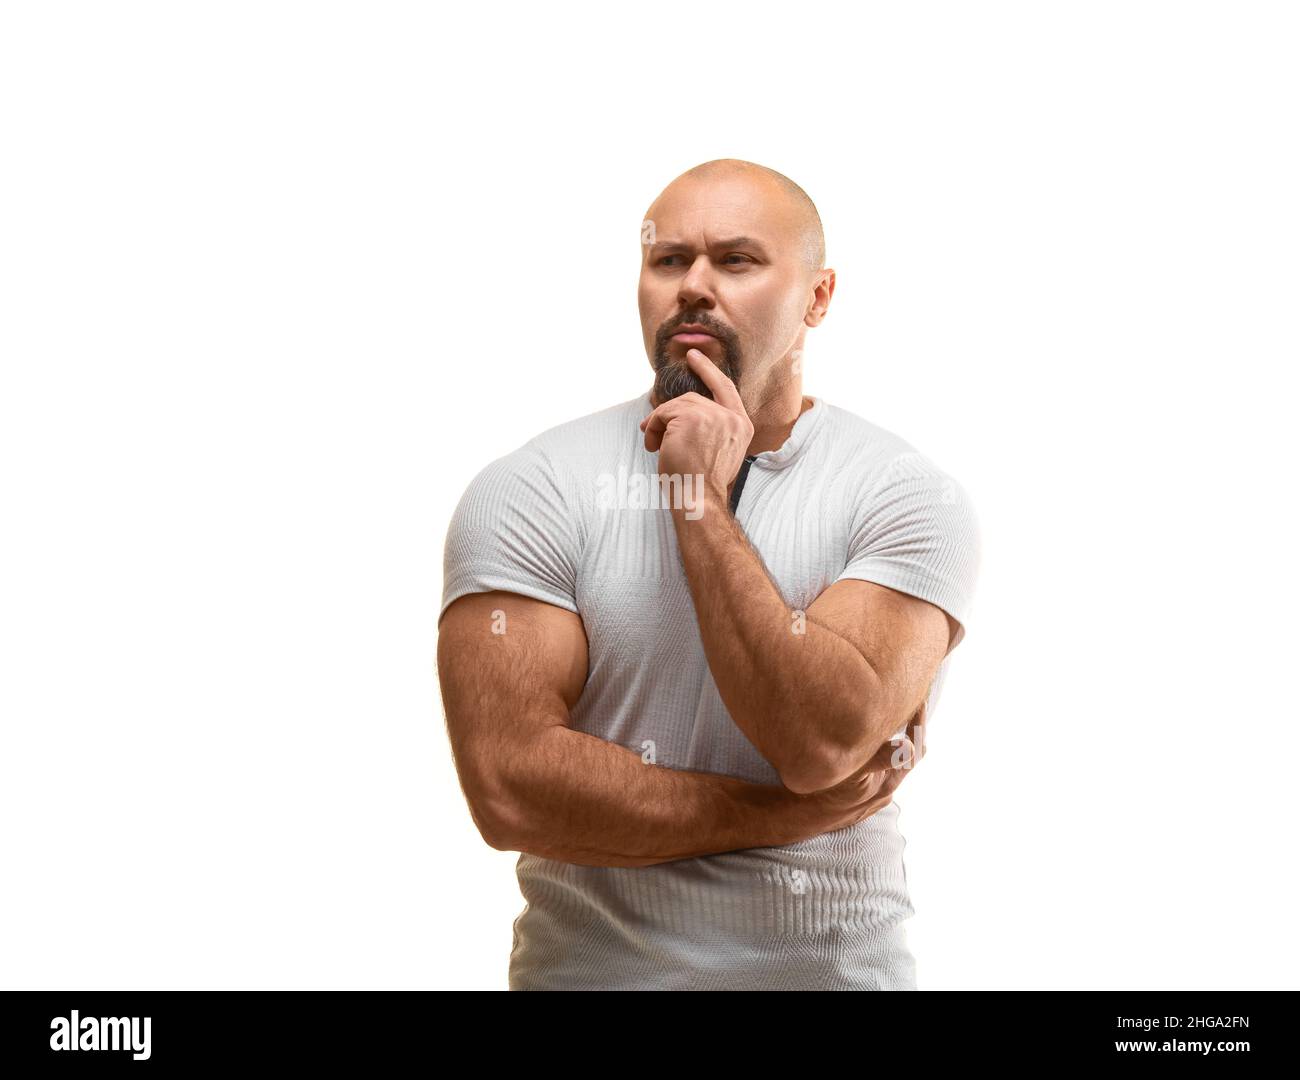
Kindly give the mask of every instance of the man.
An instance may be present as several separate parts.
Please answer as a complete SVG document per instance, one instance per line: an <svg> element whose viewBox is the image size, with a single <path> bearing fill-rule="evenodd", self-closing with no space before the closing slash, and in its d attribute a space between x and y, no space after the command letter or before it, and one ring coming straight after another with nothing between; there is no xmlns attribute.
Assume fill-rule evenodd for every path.
<svg viewBox="0 0 1300 1080"><path fill-rule="evenodd" d="M517 871L526 906L514 923L510 989L916 989L915 967L903 924L912 913L893 791L924 752L922 723L936 702L950 652L963 636L979 561L977 520L962 487L899 436L801 391L805 333L824 319L834 291L818 213L802 189L778 172L727 158L690 169L661 192L643 222L639 309L655 387L629 401L550 429L478 473L455 511L447 540L438 666L453 755L473 819L489 845L520 852Z"/></svg>

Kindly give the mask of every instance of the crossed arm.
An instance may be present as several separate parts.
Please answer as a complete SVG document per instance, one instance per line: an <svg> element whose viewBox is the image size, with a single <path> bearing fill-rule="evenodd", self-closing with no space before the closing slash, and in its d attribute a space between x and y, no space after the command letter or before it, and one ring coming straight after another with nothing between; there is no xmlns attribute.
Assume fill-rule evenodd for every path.
<svg viewBox="0 0 1300 1080"><path fill-rule="evenodd" d="M936 605L874 583L848 578L830 585L804 612L791 610L730 512L726 484L733 484L745 446L752 445L754 427L736 386L699 348L686 352L687 363L709 390L708 397L692 391L658 404L641 423L647 451L658 452L662 472L704 475L704 511L688 517L683 507L671 511L710 671L730 716L793 792L811 793L832 787L859 770L923 703L941 661L956 641L958 624Z"/></svg>
<svg viewBox="0 0 1300 1080"><path fill-rule="evenodd" d="M449 606L438 627L438 670L454 759L472 818L486 841L496 849L523 851L584 865L636 867L737 849L792 843L848 822L829 821L826 806L775 785L757 785L726 776L646 765L635 751L569 728L570 711L584 688L588 669L587 638L580 618L567 610L515 594L500 591L465 595Z"/></svg>
<svg viewBox="0 0 1300 1080"><path fill-rule="evenodd" d="M872 582L848 579L831 584L803 613L790 608L724 503L714 499L694 521L674 509L674 524L711 673L731 717L793 792L810 793L834 786L855 771L898 731L922 703L958 626L939 606Z"/></svg>

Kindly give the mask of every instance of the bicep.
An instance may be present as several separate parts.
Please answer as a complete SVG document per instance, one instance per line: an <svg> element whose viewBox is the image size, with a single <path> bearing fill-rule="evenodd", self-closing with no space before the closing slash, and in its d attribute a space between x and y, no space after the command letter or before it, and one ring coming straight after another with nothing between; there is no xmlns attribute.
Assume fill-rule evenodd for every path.
<svg viewBox="0 0 1300 1080"><path fill-rule="evenodd" d="M580 616L566 609L514 593L495 591L463 595L449 606L438 623L437 666L447 726L457 770L473 810L477 798L485 806L500 794L496 781L500 771L526 749L528 741L556 725L566 725L586 682L588 661L587 637Z"/></svg>
<svg viewBox="0 0 1300 1080"><path fill-rule="evenodd" d="M948 613L928 601L870 581L846 578L832 584L806 609L807 620L829 630L847 642L866 659L877 679L871 713L890 732L901 730L923 701L956 632L956 623Z"/></svg>

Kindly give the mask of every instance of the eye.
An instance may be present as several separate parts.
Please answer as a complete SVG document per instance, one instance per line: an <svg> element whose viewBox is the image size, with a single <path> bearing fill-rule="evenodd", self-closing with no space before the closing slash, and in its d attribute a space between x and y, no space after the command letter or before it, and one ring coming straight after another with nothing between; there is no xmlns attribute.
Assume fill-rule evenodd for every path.
<svg viewBox="0 0 1300 1080"><path fill-rule="evenodd" d="M661 257L657 262L656 265L664 265L669 259L680 258L680 255L673 254Z"/></svg>
<svg viewBox="0 0 1300 1080"><path fill-rule="evenodd" d="M742 253L737 253L733 252L724 257L724 261L729 259L736 258L751 262L754 261L751 257ZM733 265L742 265L740 264L730 264Z"/></svg>

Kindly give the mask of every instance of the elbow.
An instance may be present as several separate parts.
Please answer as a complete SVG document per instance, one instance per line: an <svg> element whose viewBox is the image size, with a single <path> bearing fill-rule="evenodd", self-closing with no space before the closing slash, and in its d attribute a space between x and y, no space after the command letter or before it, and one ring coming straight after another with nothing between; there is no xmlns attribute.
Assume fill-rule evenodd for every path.
<svg viewBox="0 0 1300 1080"><path fill-rule="evenodd" d="M503 851L519 850L513 832L501 815L485 811L480 804L470 801L469 805L470 815L484 842L493 849Z"/></svg>
<svg viewBox="0 0 1300 1080"><path fill-rule="evenodd" d="M549 820L543 776L539 776L534 756L529 749L512 746L505 753L485 748L466 749L456 757L457 772L471 817L485 843L495 850L521 852L532 851L547 829Z"/></svg>
<svg viewBox="0 0 1300 1080"><path fill-rule="evenodd" d="M811 783L800 777L796 777L787 771L780 773L781 784L787 790L797 795L808 795L820 790L815 783Z"/></svg>
<svg viewBox="0 0 1300 1080"><path fill-rule="evenodd" d="M521 851L520 821L521 817L497 786L489 783L474 783L464 786L469 813L484 842L494 849L502 851Z"/></svg>
<svg viewBox="0 0 1300 1080"><path fill-rule="evenodd" d="M876 708L877 688L874 682L867 685L847 680L821 702L821 707L812 715L807 715L804 743L791 748L786 761L775 764L783 786L794 794L810 795L835 787L856 773L878 748L880 740L874 736L880 726Z"/></svg>
<svg viewBox="0 0 1300 1080"><path fill-rule="evenodd" d="M802 754L799 761L778 769L782 785L794 794L810 795L837 786L853 772L853 766L846 763L847 757L811 750Z"/></svg>
<svg viewBox="0 0 1300 1080"><path fill-rule="evenodd" d="M475 820L481 836L486 844L493 849L501 851L516 851L521 850L516 835L501 822L497 820L480 822L476 815Z"/></svg>
<svg viewBox="0 0 1300 1080"><path fill-rule="evenodd" d="M838 770L834 770L823 765L819 767L806 767L800 770L786 769L779 772L782 785L794 794L803 795L812 795L836 786L847 777L848 773L840 774Z"/></svg>
<svg viewBox="0 0 1300 1080"><path fill-rule="evenodd" d="M872 755L877 747L865 745L864 738L869 727L859 718L845 728L857 738L843 741L825 740L818 745L801 747L798 759L777 768L782 785L793 793L803 795L815 794L837 786L857 772Z"/></svg>

